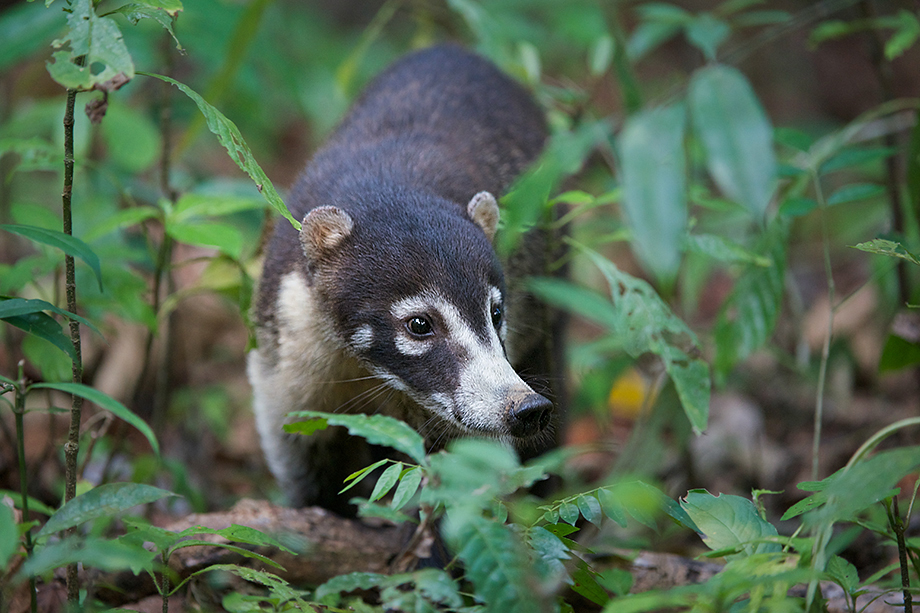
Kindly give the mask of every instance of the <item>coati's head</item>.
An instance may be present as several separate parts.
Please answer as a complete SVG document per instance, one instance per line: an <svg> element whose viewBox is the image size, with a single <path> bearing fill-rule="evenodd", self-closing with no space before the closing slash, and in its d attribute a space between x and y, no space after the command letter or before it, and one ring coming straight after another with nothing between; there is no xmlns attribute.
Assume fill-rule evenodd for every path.
<svg viewBox="0 0 920 613"><path fill-rule="evenodd" d="M335 323L334 333L367 368L390 387L403 392L430 413L423 431L432 442L443 435L474 434L496 437L523 446L541 439L552 419L552 403L534 391L520 378L506 358L504 343L507 331L503 273L491 244L500 214L494 197L486 191L474 195L465 210L427 195L403 193L373 196L377 201L349 207L323 206L311 210L304 218L300 237L312 286Z"/></svg>

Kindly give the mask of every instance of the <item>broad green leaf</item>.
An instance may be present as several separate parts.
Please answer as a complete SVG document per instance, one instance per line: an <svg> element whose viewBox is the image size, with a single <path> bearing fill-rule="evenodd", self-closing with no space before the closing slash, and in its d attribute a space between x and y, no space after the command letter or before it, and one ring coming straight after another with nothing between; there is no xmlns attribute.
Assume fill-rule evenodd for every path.
<svg viewBox="0 0 920 613"><path fill-rule="evenodd" d="M0 501L0 568L7 568L7 564L16 551L18 551L20 544L20 540L16 522L14 522L13 514L13 510L5 504Z"/></svg>
<svg viewBox="0 0 920 613"><path fill-rule="evenodd" d="M559 508L559 515L562 520L569 524L574 526L580 516L579 507L571 501L563 501Z"/></svg>
<svg viewBox="0 0 920 613"><path fill-rule="evenodd" d="M106 146L107 160L128 172L138 174L150 168L161 158L162 140L159 130L146 113L125 104L110 101L105 118L101 125L101 132Z"/></svg>
<svg viewBox="0 0 920 613"><path fill-rule="evenodd" d="M914 343L894 334L889 334L886 340L879 362L879 372L881 373L900 370L909 366L920 364L920 344Z"/></svg>
<svg viewBox="0 0 920 613"><path fill-rule="evenodd" d="M60 383L39 383L32 385L30 389L48 388L79 396L97 405L101 408L110 412L115 416L133 426L145 436L155 454L159 456L159 446L156 436L150 426L137 415L121 403L100 391L86 385L67 382Z"/></svg>
<svg viewBox="0 0 920 613"><path fill-rule="evenodd" d="M53 514L56 510L38 500L30 496L28 497L29 513L36 512L49 516ZM13 502L16 508L22 509L22 496L20 492L16 492L9 490L0 489L0 500L4 497L9 497ZM9 381L5 381L6 377L0 377L0 381L8 382L15 385L15 382Z"/></svg>
<svg viewBox="0 0 920 613"><path fill-rule="evenodd" d="M244 243L242 233L235 227L231 225L202 220L171 223L167 222L166 231L174 239L179 242L191 245L198 245L215 247L224 253L235 259L240 259Z"/></svg>
<svg viewBox="0 0 920 613"><path fill-rule="evenodd" d="M848 594L852 595L859 587L859 578L857 570L853 564L839 556L835 555L827 563L826 571L830 578L843 588Z"/></svg>
<svg viewBox="0 0 920 613"><path fill-rule="evenodd" d="M168 216L168 221L184 222L196 217L215 217L233 214L243 211L255 210L264 208L265 204L264 200L256 197L249 198L235 195L187 193L181 196L175 206L174 211Z"/></svg>
<svg viewBox="0 0 920 613"><path fill-rule="evenodd" d="M897 153L898 149L890 147L878 147L864 148L849 148L841 151L821 164L819 171L822 175L827 173L868 164L886 159Z"/></svg>
<svg viewBox="0 0 920 613"><path fill-rule="evenodd" d="M0 319L5 319L18 316L23 316L44 311L50 311L76 321L86 326L101 336L103 335L98 328L86 319L69 311L57 307L43 300L38 299L6 298L0 296Z"/></svg>
<svg viewBox="0 0 920 613"><path fill-rule="evenodd" d="M291 417L299 417L325 420L330 425L346 427L351 435L364 437L371 444L390 447L406 454L421 465L428 465L426 456L424 440L418 432L401 421L384 415L344 414L334 414L311 411L292 412Z"/></svg>
<svg viewBox="0 0 920 613"><path fill-rule="evenodd" d="M731 263L746 263L766 267L771 265L770 260L747 249L721 236L709 234L695 234L687 236L687 246L690 251L703 254L722 262Z"/></svg>
<svg viewBox="0 0 920 613"><path fill-rule="evenodd" d="M602 517L602 512L600 504L596 497L592 495L579 495L576 499L576 504L582 516L588 521L598 526Z"/></svg>
<svg viewBox="0 0 920 613"><path fill-rule="evenodd" d="M49 541L45 544L37 546L34 553L19 570L18 576L22 578L41 575L74 563L80 563L86 567L107 571L130 570L135 574L153 570L156 552L145 549L142 543L131 543L120 540L106 540L98 536L84 541L73 538Z"/></svg>
<svg viewBox="0 0 920 613"><path fill-rule="evenodd" d="M9 224L1 224L0 228L37 242L59 248L67 254L80 259L92 269L97 279L101 292L102 288L102 278L99 258L95 253L86 243L79 239L63 232L32 226Z"/></svg>
<svg viewBox="0 0 920 613"><path fill-rule="evenodd" d="M474 585L477 598L484 602L487 610L511 613L530 613L539 610L537 593L529 584L528 577L532 568L532 564L515 532L508 526L483 517L477 512L448 512L442 524L442 532L451 549L464 564L467 578Z"/></svg>
<svg viewBox="0 0 920 613"><path fill-rule="evenodd" d="M768 229L755 250L772 261L769 267L749 266L743 271L727 300L723 304L715 325L716 355L714 366L716 373L723 378L739 362L764 345L772 333L780 311L784 287L788 223L778 218Z"/></svg>
<svg viewBox="0 0 920 613"><path fill-rule="evenodd" d="M92 0L75 0L71 7L72 11L67 20L69 29L64 38L53 42L57 49L69 42L71 51L58 51L53 54L54 61L47 64L47 68L53 79L68 89L87 91L97 86L106 90L117 89L112 82L121 79L128 81L134 77L134 65L117 25L111 18L96 16ZM77 58L82 58L82 64L77 64Z"/></svg>
<svg viewBox="0 0 920 613"><path fill-rule="evenodd" d="M392 508L397 509L403 508L412 498L420 486L423 474L421 468L413 467L406 470L402 477L395 491L391 504Z"/></svg>
<svg viewBox="0 0 920 613"><path fill-rule="evenodd" d="M685 25L685 29L688 41L702 51L707 61L715 61L717 49L727 38L731 31L730 25L708 13L701 13Z"/></svg>
<svg viewBox="0 0 920 613"><path fill-rule="evenodd" d="M674 383L682 406L694 430L698 434L705 430L708 420L711 385L709 366L702 359L690 357L678 350L667 351L664 363L666 372Z"/></svg>
<svg viewBox="0 0 920 613"><path fill-rule="evenodd" d="M632 248L643 265L664 285L672 285L680 264L680 247L687 223L686 174L684 148L685 110L682 104L670 107L640 112L628 118L620 135L618 151L622 173L623 195L622 205L626 220L632 232Z"/></svg>
<svg viewBox="0 0 920 613"><path fill-rule="evenodd" d="M126 229L136 225L144 221L158 217L160 214L160 209L152 206L139 206L122 210L110 216L96 224L86 233L86 238L91 241L106 235L117 230Z"/></svg>
<svg viewBox="0 0 920 613"><path fill-rule="evenodd" d="M894 22L895 30L885 43L884 51L886 59L890 61L900 56L916 42L920 36L920 21L915 13L902 8L894 18Z"/></svg>
<svg viewBox="0 0 920 613"><path fill-rule="evenodd" d="M41 537L50 535L101 517L114 517L136 506L149 503L170 496L176 496L171 492L145 484L131 483L111 483L98 486L72 499L52 515L36 536Z"/></svg>
<svg viewBox="0 0 920 613"><path fill-rule="evenodd" d="M143 0L139 2L128 3L106 14L107 15L119 13L124 15L133 25L137 25L141 19L152 19L161 25L170 35L176 43L176 49L184 53L183 48L175 34L173 27L174 19L183 8L180 0L171 0L159 1Z"/></svg>
<svg viewBox="0 0 920 613"><path fill-rule="evenodd" d="M557 535L542 527L535 527L527 532L528 542L536 554L535 563L536 568L543 582L554 581L562 577L567 577L568 573L564 564L564 560L571 559L570 550Z"/></svg>
<svg viewBox="0 0 920 613"><path fill-rule="evenodd" d="M874 197L884 193L884 189L881 185L862 183L857 183L842 187L830 195L827 199L827 203L829 206L857 201Z"/></svg>
<svg viewBox="0 0 920 613"><path fill-rule="evenodd" d="M779 211L780 215L787 218L791 218L803 216L817 209L818 205L817 201L811 198L803 197L789 197L784 200L780 206Z"/></svg>
<svg viewBox="0 0 920 613"><path fill-rule="evenodd" d="M65 353L72 360L76 360L76 354L70 337L62 332L61 326L55 319L43 312L38 311L22 315L13 315L2 317L3 321L47 341ZM1 306L8 301L0 302Z"/></svg>
<svg viewBox="0 0 920 613"><path fill-rule="evenodd" d="M382 585L387 581L388 576L376 573L358 572L354 572L337 576L327 581L318 587L314 595L315 600L322 602L328 602L329 597L343 593L352 592L356 590L368 590Z"/></svg>
<svg viewBox="0 0 920 613"><path fill-rule="evenodd" d="M752 502L745 498L724 494L713 496L704 490L691 490L680 502L681 508L686 511L701 532L702 540L713 550L720 550L730 548L740 548L743 553L727 556L727 559L750 556L756 553L766 553L780 550L780 546L774 543L754 542L761 539L779 536L775 527L761 518Z"/></svg>
<svg viewBox="0 0 920 613"><path fill-rule="evenodd" d="M898 242L892 241L885 239L876 239L855 245L854 248L870 253L903 259L920 266L920 256L909 251Z"/></svg>
<svg viewBox="0 0 920 613"><path fill-rule="evenodd" d="M139 73L173 84L194 101L205 118L210 131L217 136L219 141L225 148L233 161L252 178L260 192L274 209L292 224L295 229L300 230L301 226L300 221L294 219L284 202L267 176L256 161L236 125L189 87L168 77L149 73Z"/></svg>
<svg viewBox="0 0 920 613"><path fill-rule="evenodd" d="M729 197L741 203L757 221L762 220L773 193L776 180L777 166L772 142L773 132L769 120L746 78L737 70L728 66L712 65L698 70L693 76L689 87L688 98L694 128L703 145L710 174L721 190Z"/></svg>
<svg viewBox="0 0 920 613"><path fill-rule="evenodd" d="M398 462L387 467L378 479L376 484L369 499L370 501L374 501L378 500L387 494L396 484L403 469L403 464Z"/></svg>

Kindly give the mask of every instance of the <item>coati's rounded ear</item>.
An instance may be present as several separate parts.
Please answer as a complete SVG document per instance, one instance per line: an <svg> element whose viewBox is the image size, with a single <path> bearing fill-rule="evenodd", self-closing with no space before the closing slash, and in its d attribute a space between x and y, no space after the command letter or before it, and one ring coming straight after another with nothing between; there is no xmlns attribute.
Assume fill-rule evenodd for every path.
<svg viewBox="0 0 920 613"><path fill-rule="evenodd" d="M345 211L333 206L320 206L312 210L304 217L300 234L300 240L305 254L309 260L315 260L324 254L336 248L351 232L353 228L353 220Z"/></svg>
<svg viewBox="0 0 920 613"><path fill-rule="evenodd" d="M495 198L489 191L482 191L473 196L467 207L467 212L469 216L475 223L481 227L489 241L491 242L495 235L499 219L499 209Z"/></svg>

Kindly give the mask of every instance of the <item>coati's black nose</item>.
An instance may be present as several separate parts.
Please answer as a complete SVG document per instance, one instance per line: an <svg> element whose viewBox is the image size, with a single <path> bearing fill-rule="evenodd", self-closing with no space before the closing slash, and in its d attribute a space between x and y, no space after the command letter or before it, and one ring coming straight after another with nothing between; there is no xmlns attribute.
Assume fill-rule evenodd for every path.
<svg viewBox="0 0 920 613"><path fill-rule="evenodd" d="M532 393L527 395L510 410L508 417L509 430L511 435L518 438L524 438L534 435L548 426L551 420L553 405L548 399L536 393Z"/></svg>

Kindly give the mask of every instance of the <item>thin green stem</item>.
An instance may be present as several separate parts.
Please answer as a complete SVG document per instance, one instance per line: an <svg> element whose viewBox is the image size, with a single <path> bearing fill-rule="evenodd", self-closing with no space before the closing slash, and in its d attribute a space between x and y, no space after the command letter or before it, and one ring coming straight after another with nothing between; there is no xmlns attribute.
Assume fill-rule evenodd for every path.
<svg viewBox="0 0 920 613"><path fill-rule="evenodd" d="M833 333L834 316L835 288L831 264L827 220L827 206L817 171L813 171L813 181L817 200L821 213L821 228L824 266L828 291L828 316L827 329L823 345L817 386L812 455L812 480L819 481L820 467L820 447L823 416L824 394L830 346Z"/></svg>
<svg viewBox="0 0 920 613"><path fill-rule="evenodd" d="M19 362L18 383L14 391L14 410L18 457L21 498L21 506L23 522L27 523L29 519L27 471L25 457L24 430L24 422L26 383L23 371L23 362ZM36 580L34 576L29 576L30 594L30 609L32 613L37 613L37 595ZM24 533L26 555L31 558L33 548L31 527Z"/></svg>

